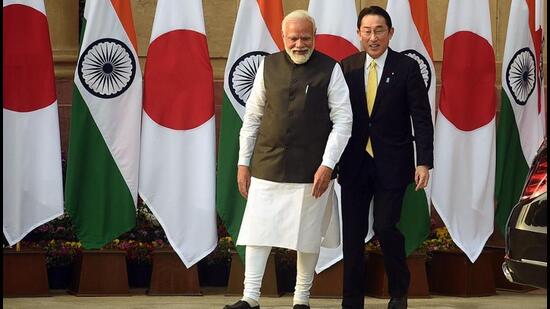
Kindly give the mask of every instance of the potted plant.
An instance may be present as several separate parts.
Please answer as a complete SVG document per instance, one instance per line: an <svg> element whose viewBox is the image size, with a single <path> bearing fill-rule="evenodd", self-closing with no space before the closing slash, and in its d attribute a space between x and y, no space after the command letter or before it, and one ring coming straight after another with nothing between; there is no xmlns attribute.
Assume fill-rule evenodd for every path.
<svg viewBox="0 0 550 309"><path fill-rule="evenodd" d="M69 241L56 239L52 239L51 241L45 242L42 248L46 251L46 261L49 285L50 289L64 289L68 288L72 277L75 259L81 250L81 246L80 242Z"/></svg>
<svg viewBox="0 0 550 309"><path fill-rule="evenodd" d="M198 263L198 269L200 285L203 286L227 286L231 261L231 250L234 250L234 246L231 237L227 236L219 238L217 247L206 257Z"/></svg>
<svg viewBox="0 0 550 309"><path fill-rule="evenodd" d="M493 270L493 257L490 251L483 250L475 262L472 263L468 258L453 241L446 227L439 227L432 232L429 239L424 244L429 258L428 263L428 276L430 291L435 294L449 295L470 297L471 296L487 296L496 294L495 284Z"/></svg>
<svg viewBox="0 0 550 309"><path fill-rule="evenodd" d="M152 267L152 252L158 242L144 242L133 240L123 240L115 239L109 247L110 248L118 249L124 251L126 254L126 262L128 277L128 283L130 287L147 287L150 283Z"/></svg>

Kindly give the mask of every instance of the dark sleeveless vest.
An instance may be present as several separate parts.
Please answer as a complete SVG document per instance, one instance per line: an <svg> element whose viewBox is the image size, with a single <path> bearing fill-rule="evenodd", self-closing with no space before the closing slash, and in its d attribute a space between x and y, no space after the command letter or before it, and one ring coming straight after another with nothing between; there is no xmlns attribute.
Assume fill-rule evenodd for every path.
<svg viewBox="0 0 550 309"><path fill-rule="evenodd" d="M327 91L331 76L336 62L329 57L315 50L306 64L297 65L293 63L284 51L266 56L264 63L264 81L266 92L266 100L265 107L253 153L251 165L251 173L253 177L277 182L296 183L313 183L314 175L321 163L328 137L332 129L332 123L329 116L329 112Z"/></svg>

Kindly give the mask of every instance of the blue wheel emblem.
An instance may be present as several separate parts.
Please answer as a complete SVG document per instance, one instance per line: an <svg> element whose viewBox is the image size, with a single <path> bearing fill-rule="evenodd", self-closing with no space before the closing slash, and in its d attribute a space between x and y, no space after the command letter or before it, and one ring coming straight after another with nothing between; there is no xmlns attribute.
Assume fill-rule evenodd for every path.
<svg viewBox="0 0 550 309"><path fill-rule="evenodd" d="M125 92L132 83L136 72L136 61L131 51L126 44L118 40L110 38L105 38L96 41L89 45L81 55L78 64L77 73L82 84L89 92L95 96L102 98L114 98Z"/></svg>
<svg viewBox="0 0 550 309"><path fill-rule="evenodd" d="M536 81L535 71L536 67L534 53L528 48L522 48L516 52L508 64L506 72L506 83L515 102L520 105L525 105L527 102L535 87L535 79Z"/></svg>
<svg viewBox="0 0 550 309"><path fill-rule="evenodd" d="M269 53L261 51L256 51L245 54L236 60L230 70L228 78L230 91L236 101L243 106L246 106L246 102L252 89L257 70L265 56L269 54Z"/></svg>
<svg viewBox="0 0 550 309"><path fill-rule="evenodd" d="M415 50L414 49L410 49L408 50L402 51L401 53L408 56L413 59L418 63L420 70L422 76L424 80L426 88L429 91L431 84L432 76L432 72L428 62L426 58L421 54Z"/></svg>

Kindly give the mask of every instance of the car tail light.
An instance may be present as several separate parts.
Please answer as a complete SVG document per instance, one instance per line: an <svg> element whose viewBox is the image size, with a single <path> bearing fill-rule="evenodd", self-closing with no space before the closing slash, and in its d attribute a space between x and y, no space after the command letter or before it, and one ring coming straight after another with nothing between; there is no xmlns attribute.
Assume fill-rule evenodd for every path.
<svg viewBox="0 0 550 309"><path fill-rule="evenodd" d="M547 162L546 149L542 155L537 156L531 168L529 176L522 195L521 200L523 200L537 197L539 195L547 191Z"/></svg>

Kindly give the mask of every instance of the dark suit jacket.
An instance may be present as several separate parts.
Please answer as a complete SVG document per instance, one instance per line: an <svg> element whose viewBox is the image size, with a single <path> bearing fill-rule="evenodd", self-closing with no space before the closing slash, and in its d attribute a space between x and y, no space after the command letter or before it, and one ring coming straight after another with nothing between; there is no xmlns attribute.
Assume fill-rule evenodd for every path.
<svg viewBox="0 0 550 309"><path fill-rule="evenodd" d="M426 165L431 168L433 164L433 129L428 94L417 62L409 57L389 49L379 84L371 117L368 116L365 87L365 71L366 52L361 52L344 59L341 63L346 81L349 88L353 117L352 135L340 160L338 169L340 185L351 185L359 180L359 168L365 159L365 151L368 138L370 135L374 154L374 158L376 169L376 182L386 188L393 188L405 186L413 182L415 169L413 139L416 143L417 165ZM414 129L415 136L412 135L411 118Z"/></svg>

